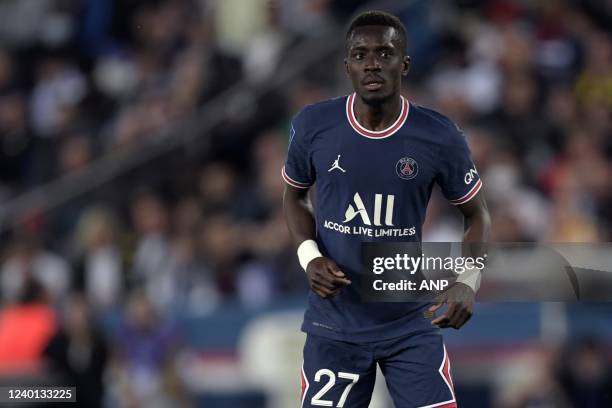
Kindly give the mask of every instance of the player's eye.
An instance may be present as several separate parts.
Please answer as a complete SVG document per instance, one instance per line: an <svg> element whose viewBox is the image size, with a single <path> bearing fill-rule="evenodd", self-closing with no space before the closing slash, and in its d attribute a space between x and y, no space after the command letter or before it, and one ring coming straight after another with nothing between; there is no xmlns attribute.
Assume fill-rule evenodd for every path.
<svg viewBox="0 0 612 408"><path fill-rule="evenodd" d="M387 58L391 55L390 54L388 51L384 50L383 50L380 52L380 56L383 58Z"/></svg>
<svg viewBox="0 0 612 408"><path fill-rule="evenodd" d="M353 56L354 59L358 60L362 60L364 58L364 54L362 53L355 53Z"/></svg>

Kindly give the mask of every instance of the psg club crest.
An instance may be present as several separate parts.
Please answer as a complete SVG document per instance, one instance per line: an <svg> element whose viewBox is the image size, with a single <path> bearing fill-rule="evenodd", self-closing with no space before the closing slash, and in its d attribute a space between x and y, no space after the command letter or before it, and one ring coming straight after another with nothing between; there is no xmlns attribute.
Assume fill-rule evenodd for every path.
<svg viewBox="0 0 612 408"><path fill-rule="evenodd" d="M418 173L418 166L417 162L413 159L409 157L404 157L399 160L396 164L396 173L401 179L408 180L415 178Z"/></svg>

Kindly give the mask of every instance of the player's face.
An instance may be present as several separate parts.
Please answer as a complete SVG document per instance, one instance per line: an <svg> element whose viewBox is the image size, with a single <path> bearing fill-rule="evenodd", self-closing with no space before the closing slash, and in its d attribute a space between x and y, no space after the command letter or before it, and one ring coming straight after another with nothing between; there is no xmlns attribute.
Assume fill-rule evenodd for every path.
<svg viewBox="0 0 612 408"><path fill-rule="evenodd" d="M383 26L366 26L356 28L349 39L347 56L345 62L347 72L352 82L355 92L367 103L381 103L399 93L402 76L408 73L410 58L404 55L404 50L400 49L400 43L398 34L394 28Z"/></svg>

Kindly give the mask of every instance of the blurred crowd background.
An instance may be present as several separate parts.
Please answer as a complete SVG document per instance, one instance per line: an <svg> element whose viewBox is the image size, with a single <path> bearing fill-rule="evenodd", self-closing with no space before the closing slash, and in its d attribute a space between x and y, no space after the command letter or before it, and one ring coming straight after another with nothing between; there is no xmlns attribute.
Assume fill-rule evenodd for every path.
<svg viewBox="0 0 612 408"><path fill-rule="evenodd" d="M353 13L361 7L383 8L397 14L407 26L412 67L403 92L411 102L441 111L464 128L484 185L493 223L494 241L603 242L612 240L612 4L604 0L485 0L380 2L325 0L3 0L0 11L0 384L39 383L77 384L79 402L85 406L215 406L250 407L297 406L299 372L291 372L282 385L297 403L280 406L272 388L250 381L270 367L243 367L252 348L243 336L247 326L271 313L298 310L288 327L296 333L308 286L291 247L282 214L282 169L291 117L304 105L352 91L343 71L344 31ZM470 407L612 407L612 308L608 305L533 305L482 305L469 325L448 339L451 356L456 355L455 378L459 396ZM462 221L436 190L429 207L423 236L426 241L460 241ZM293 338L284 359L300 365L300 346ZM279 349L261 354L272 362Z"/></svg>

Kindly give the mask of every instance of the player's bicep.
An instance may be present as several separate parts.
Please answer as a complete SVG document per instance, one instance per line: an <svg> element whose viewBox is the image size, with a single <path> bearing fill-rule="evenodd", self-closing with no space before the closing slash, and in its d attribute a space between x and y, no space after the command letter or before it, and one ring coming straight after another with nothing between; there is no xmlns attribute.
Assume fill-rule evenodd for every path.
<svg viewBox="0 0 612 408"><path fill-rule="evenodd" d="M472 199L465 203L456 206L465 218L469 218L474 217L481 213L488 211L484 195L482 191L477 192Z"/></svg>
<svg viewBox="0 0 612 408"><path fill-rule="evenodd" d="M297 249L302 242L309 239L314 239L316 236L315 228L315 223L311 207L308 200L308 190L297 188L287 184L285 188L283 199L283 210L286 222L293 241Z"/></svg>
<svg viewBox="0 0 612 408"><path fill-rule="evenodd" d="M283 199L284 203L295 204L304 203L308 203L308 188L301 188L295 187L287 183L284 190Z"/></svg>

